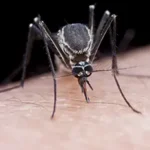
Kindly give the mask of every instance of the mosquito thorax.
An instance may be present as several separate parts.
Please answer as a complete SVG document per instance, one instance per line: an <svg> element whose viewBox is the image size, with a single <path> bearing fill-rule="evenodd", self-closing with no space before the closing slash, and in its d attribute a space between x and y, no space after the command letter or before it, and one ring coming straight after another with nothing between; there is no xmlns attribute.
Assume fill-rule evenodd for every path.
<svg viewBox="0 0 150 150"><path fill-rule="evenodd" d="M77 63L73 66L72 67L72 73L75 77L79 78L88 77L92 74L93 70L92 66L90 66L92 65L85 61L81 61Z"/></svg>
<svg viewBox="0 0 150 150"><path fill-rule="evenodd" d="M93 41L93 37L91 33L89 28L85 25L80 23L74 23L72 24L68 24L61 28L58 32L57 36L58 42L62 50L66 55L70 61L70 65L74 65L77 63L75 62L85 61L89 61L89 57L91 54L91 49Z"/></svg>

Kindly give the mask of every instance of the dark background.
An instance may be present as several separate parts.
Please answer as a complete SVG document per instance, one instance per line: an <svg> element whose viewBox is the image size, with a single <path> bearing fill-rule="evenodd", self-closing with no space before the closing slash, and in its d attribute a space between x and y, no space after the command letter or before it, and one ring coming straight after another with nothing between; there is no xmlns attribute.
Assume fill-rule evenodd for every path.
<svg viewBox="0 0 150 150"><path fill-rule="evenodd" d="M2 7L1 12L1 23L3 27L1 29L1 38L0 64L1 68L0 77L1 84L3 80L10 75L13 70L17 68L22 61L25 50L26 43L29 23L33 22L33 18L39 14L48 26L51 32L57 32L58 29L63 26L67 23L81 22L87 24L89 15L88 10L88 5L96 3L95 16L96 26L98 24L104 11L107 9L114 13L118 16L117 19L117 46L123 37L125 32L129 29L133 29L136 33L134 38L130 43L129 47L137 47L144 46L150 44L150 39L149 35L150 31L150 18L149 3L139 3L132 1L119 3L111 1L106 3L102 1L97 0L97 1L50 1L46 2L42 1L30 2L14 2L12 3L8 2ZM49 71L47 58L43 45L42 41L37 41L34 45L30 64L29 64L27 72L27 77ZM101 52L108 54L111 52L109 46L109 42L106 36L100 48ZM14 78L14 82L15 81L20 79L21 71L19 74ZM4 33L3 35L2 30Z"/></svg>

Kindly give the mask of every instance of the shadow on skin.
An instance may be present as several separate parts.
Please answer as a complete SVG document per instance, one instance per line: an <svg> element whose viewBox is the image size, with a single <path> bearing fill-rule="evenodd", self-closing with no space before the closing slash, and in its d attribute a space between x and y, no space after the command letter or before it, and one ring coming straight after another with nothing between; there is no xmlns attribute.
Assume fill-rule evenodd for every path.
<svg viewBox="0 0 150 150"><path fill-rule="evenodd" d="M13 90L13 89L17 89L17 88L21 87L21 85L18 85L4 89L0 90L0 94L1 93Z"/></svg>

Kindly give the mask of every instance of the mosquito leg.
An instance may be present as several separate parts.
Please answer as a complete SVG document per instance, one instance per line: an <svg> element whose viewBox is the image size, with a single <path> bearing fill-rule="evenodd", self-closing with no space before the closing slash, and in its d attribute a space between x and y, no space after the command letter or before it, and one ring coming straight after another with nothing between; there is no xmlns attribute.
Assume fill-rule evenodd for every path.
<svg viewBox="0 0 150 150"><path fill-rule="evenodd" d="M2 81L2 84L6 84L12 80L22 69L22 67L24 68L23 71L21 83L22 88L23 87L25 75L26 70L24 70L29 63L30 61L30 56L33 43L35 39L41 39L41 33L40 31L35 25L31 24L29 26L28 38L26 46L25 56L24 57L24 61L20 63L16 69L7 77Z"/></svg>
<svg viewBox="0 0 150 150"><path fill-rule="evenodd" d="M94 41L91 52L92 54L90 60L91 58L91 62L95 61L94 60L100 45L101 45L101 43L103 39L105 36L105 35L110 27L111 24L114 19L114 15L110 15L110 13L107 9L107 11L105 11L101 20L98 26L98 28L94 36Z"/></svg>
<svg viewBox="0 0 150 150"><path fill-rule="evenodd" d="M13 72L0 83L4 84L8 84L10 81L11 83L11 81L22 69L22 63L14 70L13 71Z"/></svg>
<svg viewBox="0 0 150 150"><path fill-rule="evenodd" d="M126 98L121 88L116 76L115 73L113 75L118 88L124 100L129 107L136 113L142 114L142 113L134 108L133 107Z"/></svg>
<svg viewBox="0 0 150 150"><path fill-rule="evenodd" d="M109 43L111 43L112 53L112 73L116 83L121 95L122 95L123 98L126 103L134 112L139 113L141 114L142 113L134 108L133 107L129 102L125 96L123 92L117 79L116 74L118 70L116 69L118 69L117 66L116 51L116 17L114 17L113 26L112 30L110 29L109 28L110 34L110 38L111 42Z"/></svg>
<svg viewBox="0 0 150 150"><path fill-rule="evenodd" d="M115 74L119 74L117 62L116 47L116 16L114 16L114 19L112 24L112 28L111 29L111 25L109 29L110 39L112 53L112 69Z"/></svg>
<svg viewBox="0 0 150 150"><path fill-rule="evenodd" d="M53 111L51 116L51 120L53 118L56 110L57 93L57 89L56 78L54 66L52 61L48 46L50 45L48 43L47 40L48 37L46 36L50 36L46 31L45 26L44 28L43 23L40 19L40 17L36 17L34 20L37 25L39 28L42 34L43 39L45 46L49 62L52 73L53 80L54 86L54 100ZM51 39L52 40L53 40L52 36Z"/></svg>
<svg viewBox="0 0 150 150"><path fill-rule="evenodd" d="M66 54L62 51L60 46L56 39L54 38L56 37L59 38L56 36L54 37L54 34L52 37L52 34L45 23L43 23L45 22L41 20L40 26L41 25L43 29L43 31L47 37L48 41L47 40L48 44L53 51L56 55L59 55L59 57L64 65L67 69L70 69L68 65L67 58Z"/></svg>
<svg viewBox="0 0 150 150"><path fill-rule="evenodd" d="M95 26L94 19L94 15L95 5L90 5L89 8L89 28L91 31L92 36L94 33L94 24Z"/></svg>
<svg viewBox="0 0 150 150"><path fill-rule="evenodd" d="M21 84L22 88L24 85L24 81L26 73L26 68L30 61L31 52L33 45L33 43L36 37L36 35L39 36L39 34L42 38L42 36L41 32L35 25L31 24L29 26L28 38L27 41L25 55L24 55L23 70L21 80Z"/></svg>
<svg viewBox="0 0 150 150"><path fill-rule="evenodd" d="M54 101L53 110L51 118L53 118L56 110L56 106L57 96L57 88L56 79L54 67L51 57L49 52L47 40L46 42L46 39L44 35L44 41L46 49L46 50L48 57L51 69L52 69L52 73L54 85Z"/></svg>
<svg viewBox="0 0 150 150"><path fill-rule="evenodd" d="M6 78L1 82L4 84L10 82L22 69L22 67L24 68L23 70L21 82L21 85L23 88L26 71L26 68L29 63L30 59L31 50L33 45L34 40L39 39L41 40L42 38L42 34L40 30L33 24L30 24L29 27L28 37L27 41L25 54L23 64L23 66L22 66L22 62L7 78ZM42 20L42 23L44 27L48 33L49 38L47 39L48 45L54 53L58 53L60 56L63 63L66 67L68 67L66 62L65 61L66 56L62 52L59 45L54 41L54 37L53 39L52 36L45 23ZM55 47L52 46L54 45ZM39 17L40 19L40 16Z"/></svg>

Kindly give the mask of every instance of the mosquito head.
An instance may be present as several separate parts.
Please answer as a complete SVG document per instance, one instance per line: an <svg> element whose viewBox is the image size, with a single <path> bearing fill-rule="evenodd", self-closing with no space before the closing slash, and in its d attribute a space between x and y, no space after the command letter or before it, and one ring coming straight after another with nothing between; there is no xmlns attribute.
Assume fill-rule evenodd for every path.
<svg viewBox="0 0 150 150"><path fill-rule="evenodd" d="M72 70L72 74L78 79L79 86L80 84L81 89L85 96L87 102L89 102L89 98L87 97L86 88L86 82L93 91L93 89L91 85L87 79L91 74L92 74L93 70L92 66L87 62L86 61L82 61L78 63L74 66L73 66Z"/></svg>
<svg viewBox="0 0 150 150"><path fill-rule="evenodd" d="M93 70L92 66L87 62L82 61L78 63L74 66L73 66L72 70L72 74L77 78L79 79L80 78L86 78L90 76L92 74Z"/></svg>

